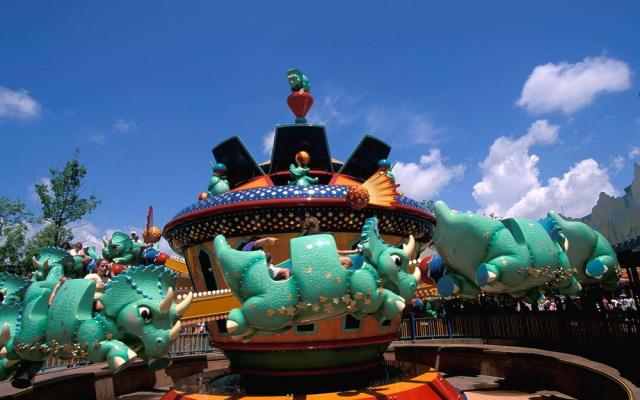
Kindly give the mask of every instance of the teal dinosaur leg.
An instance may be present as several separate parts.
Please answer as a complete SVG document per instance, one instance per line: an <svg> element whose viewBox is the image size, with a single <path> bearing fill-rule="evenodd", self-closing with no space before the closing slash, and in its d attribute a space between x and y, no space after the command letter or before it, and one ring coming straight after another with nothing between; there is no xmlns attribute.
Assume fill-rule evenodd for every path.
<svg viewBox="0 0 640 400"><path fill-rule="evenodd" d="M2 358L0 361L0 381L6 380L12 376L15 372L18 366L19 360L10 360L6 358Z"/></svg>
<svg viewBox="0 0 640 400"><path fill-rule="evenodd" d="M380 311L383 318L391 320L401 314L405 307L405 302L403 298L396 294L390 291L385 289L383 296L384 301L383 302Z"/></svg>
<svg viewBox="0 0 640 400"><path fill-rule="evenodd" d="M248 331L248 322L244 315L243 310L239 308L232 309L227 318L226 328L229 333L233 335L241 335Z"/></svg>
<svg viewBox="0 0 640 400"><path fill-rule="evenodd" d="M580 294L582 290L582 286L575 277L571 277L568 281L563 281L564 285L560 284L558 285L554 285L558 290L559 293L563 295L567 295L571 296Z"/></svg>
<svg viewBox="0 0 640 400"><path fill-rule="evenodd" d="M440 295L444 297L449 297L454 295L458 295L466 297L475 297L480 293L480 289L472 282L467 279L463 276L454 272L449 272L439 280L437 284L437 288Z"/></svg>
<svg viewBox="0 0 640 400"><path fill-rule="evenodd" d="M103 340L97 343L89 344L87 349L88 355L88 359L93 362L102 362L107 361L110 369L115 373L125 369L137 356L137 354L121 341L112 339L113 340Z"/></svg>
<svg viewBox="0 0 640 400"><path fill-rule="evenodd" d="M33 383L33 379L34 377L42 367L43 362L24 361L22 360L16 370L12 382L12 386L19 389L30 387Z"/></svg>

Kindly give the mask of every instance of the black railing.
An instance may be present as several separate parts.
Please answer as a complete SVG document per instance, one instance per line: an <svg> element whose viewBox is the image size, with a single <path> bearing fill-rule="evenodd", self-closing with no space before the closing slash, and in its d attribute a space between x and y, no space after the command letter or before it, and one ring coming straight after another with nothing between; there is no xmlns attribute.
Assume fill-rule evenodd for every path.
<svg viewBox="0 0 640 400"><path fill-rule="evenodd" d="M578 314L557 312L538 313L461 315L450 316L443 318L405 318L400 325L401 339L475 338L488 339L515 339L532 343L566 345L570 347L587 347L593 349L599 349L636 352L640 351L640 318L635 314L594 314L582 313Z"/></svg>

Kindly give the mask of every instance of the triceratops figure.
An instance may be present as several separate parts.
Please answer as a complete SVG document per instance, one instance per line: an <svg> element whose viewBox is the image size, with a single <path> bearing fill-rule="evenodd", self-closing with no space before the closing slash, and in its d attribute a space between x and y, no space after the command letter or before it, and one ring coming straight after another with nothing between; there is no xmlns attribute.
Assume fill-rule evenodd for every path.
<svg viewBox="0 0 640 400"><path fill-rule="evenodd" d="M179 318L190 304L191 294L179 306L174 303L173 287L175 283L175 274L161 266L140 266L130 268L125 272L115 277L106 287L100 301L104 309L99 312L93 312L95 282L85 279L73 279L62 283L52 299L50 285L55 278L50 272L45 281L32 284L28 287L22 300L8 304L0 304L0 381L13 376L13 386L26 387L30 385L34 376L48 357L55 356L65 360L74 357L84 357L93 362L107 362L113 372L121 371L137 357L145 361L151 369L165 368L170 362L169 351L172 340L177 339L181 326Z"/></svg>
<svg viewBox="0 0 640 400"><path fill-rule="evenodd" d="M408 261L413 255L415 243L412 237L402 249L387 245L379 236L376 218L371 218L364 224L362 235L364 257L354 268L346 269L340 263L334 238L328 233L295 238L290 241L290 279L275 281L269 277L264 251L236 251L229 246L224 236L218 235L214 241L215 253L224 273L224 278L234 294L243 302L242 307L231 310L227 322L227 330L231 335L249 338L258 331L281 332L296 324L332 318L349 312L358 319L370 314L381 321L397 317L405 307L405 302L412 298L421 272L417 269L414 276L408 272Z"/></svg>
<svg viewBox="0 0 640 400"><path fill-rule="evenodd" d="M124 232L119 231L115 231L109 240L103 237L103 248L102 252L103 258L110 262L127 265L153 264L162 265L166 259L166 255L153 247L149 244L138 242L134 242L129 235Z"/></svg>
<svg viewBox="0 0 640 400"><path fill-rule="evenodd" d="M437 224L434 230L433 240L446 268L446 274L438 282L438 292L445 297L455 294L465 297L475 297L481 290L491 293L508 293L516 297L527 296L536 300L542 287L548 287L558 294L575 295L581 291L581 282L594 282L600 280L608 287L614 287L621 272L614 252L608 241L599 233L581 222L567 221L554 212L549 212L547 218L540 221L517 218L498 220L479 215L451 210L444 202L438 201L435 206Z"/></svg>

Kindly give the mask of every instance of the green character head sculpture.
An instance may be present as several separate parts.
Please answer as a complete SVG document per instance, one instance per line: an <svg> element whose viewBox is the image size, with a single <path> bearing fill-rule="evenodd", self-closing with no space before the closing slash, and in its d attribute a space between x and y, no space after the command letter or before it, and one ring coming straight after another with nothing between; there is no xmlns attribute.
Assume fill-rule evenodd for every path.
<svg viewBox="0 0 640 400"><path fill-rule="evenodd" d="M265 253L261 251L239 251L230 247L224 236L218 235L214 241L215 256L222 268L225 280L233 292L243 303L242 307L231 310L227 322L227 329L230 334L248 339L260 331L275 333L281 332L296 324L337 317L348 313L357 318L363 318L369 315L381 321L398 317L405 306L405 302L413 297L417 282L416 277L407 272L409 245L404 250L392 247L380 240L376 220L367 222L362 230L365 241L365 260L363 264L346 270L340 263L335 240L331 234L320 234L295 238L290 241L290 279L275 281L269 277Z"/></svg>
<svg viewBox="0 0 640 400"><path fill-rule="evenodd" d="M104 259L111 262L127 265L139 265L142 263L141 254L143 244L138 242L134 242L129 235L121 231L115 231L110 239L102 238L104 248L103 246L102 254Z"/></svg>
<svg viewBox="0 0 640 400"><path fill-rule="evenodd" d="M51 288L33 283L26 291L24 300L10 304L0 304L0 381L13 376L13 386L26 387L30 385L34 376L48 357L55 356L65 360L74 357L84 357L93 362L107 362L112 371L117 372L125 368L138 356L152 369L161 369L170 364L169 350L171 342L178 337L181 327L179 319L191 302L191 294L182 302L176 306L173 293L175 274L161 266L140 266L131 268L115 277L106 287L100 301L104 308L101 312L92 311L96 286L91 279L73 279L61 282L53 297Z"/></svg>
<svg viewBox="0 0 640 400"><path fill-rule="evenodd" d="M371 264L376 266L376 269L381 278L384 287L397 293L407 301L411 299L421 278L419 268L415 268L413 273L409 273L409 262L413 257L415 250L415 241L412 235L409 237L408 241L401 249L390 245L383 241L378 230L378 219L374 217L367 220L362 230L361 239L364 254L366 259L371 261Z"/></svg>
<svg viewBox="0 0 640 400"><path fill-rule="evenodd" d="M292 91L301 91L310 92L310 85L308 77L299 70L294 68L288 71L287 74L288 81Z"/></svg>

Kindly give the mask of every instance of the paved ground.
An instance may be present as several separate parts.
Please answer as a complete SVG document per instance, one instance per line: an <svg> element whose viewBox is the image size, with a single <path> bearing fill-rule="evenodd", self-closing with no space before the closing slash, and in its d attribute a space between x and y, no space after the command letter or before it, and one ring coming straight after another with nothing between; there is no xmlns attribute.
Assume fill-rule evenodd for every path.
<svg viewBox="0 0 640 400"><path fill-rule="evenodd" d="M576 398L554 391L540 391L533 393L528 393L520 391L507 389L501 387L501 378L483 375L473 376L475 377L462 376L448 377L447 380L454 386L464 391L467 396L468 400L483 400L496 399L505 400L509 399L518 400L571 400Z"/></svg>

